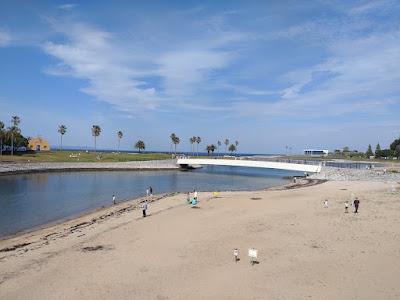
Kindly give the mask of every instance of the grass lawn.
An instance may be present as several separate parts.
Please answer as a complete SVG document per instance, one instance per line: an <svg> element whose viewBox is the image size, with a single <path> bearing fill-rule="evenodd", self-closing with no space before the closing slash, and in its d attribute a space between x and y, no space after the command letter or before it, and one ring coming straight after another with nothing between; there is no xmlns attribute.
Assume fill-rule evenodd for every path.
<svg viewBox="0 0 400 300"><path fill-rule="evenodd" d="M33 154L13 155L15 156L7 155L0 156L0 161L26 162L30 161L31 162L117 162L136 161L159 160L170 159L171 155L167 154L155 153L110 153L98 152L97 154L93 152L77 151L51 151L49 152L40 152Z"/></svg>

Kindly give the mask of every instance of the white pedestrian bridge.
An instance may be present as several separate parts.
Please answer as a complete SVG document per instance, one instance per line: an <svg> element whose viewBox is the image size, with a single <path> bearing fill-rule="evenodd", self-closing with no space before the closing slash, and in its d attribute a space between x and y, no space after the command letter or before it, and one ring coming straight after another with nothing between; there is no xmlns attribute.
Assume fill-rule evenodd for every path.
<svg viewBox="0 0 400 300"><path fill-rule="evenodd" d="M319 173L321 170L321 165L313 165L290 163L281 162L263 161L248 160L234 159L214 159L192 158L177 158L177 164L184 168L187 167L199 165L208 165L225 166L248 167L262 168L275 169L304 172L311 173Z"/></svg>

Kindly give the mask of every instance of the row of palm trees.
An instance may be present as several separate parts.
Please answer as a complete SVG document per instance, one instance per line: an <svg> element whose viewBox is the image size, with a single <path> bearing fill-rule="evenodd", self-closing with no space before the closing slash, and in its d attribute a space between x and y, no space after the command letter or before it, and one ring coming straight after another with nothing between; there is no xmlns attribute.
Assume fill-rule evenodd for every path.
<svg viewBox="0 0 400 300"><path fill-rule="evenodd" d="M189 138L189 141L191 145L191 150L193 157L195 154L195 148L196 146L196 151L197 157L199 154L198 147L202 140L200 136L193 136ZM233 152L237 151L237 150L239 143L237 140L233 144L229 145L230 144L230 140L225 138L224 142L225 146L225 153L230 152L234 153ZM208 153L214 153L215 150L218 150L218 157L219 155L219 150L222 143L219 139L217 142L217 146L213 144L205 146ZM180 142L180 138L174 133L173 132L170 136L171 142L171 149L173 144L174 148L174 152L176 155L176 148L177 146Z"/></svg>
<svg viewBox="0 0 400 300"><path fill-rule="evenodd" d="M11 136L11 155L15 154L14 153L14 136L16 133L20 134L20 129L18 126L22 120L17 116L11 116L11 125L8 129L8 132ZM202 141L201 136L194 136L189 139L191 146L192 154L194 155L196 146L196 152L198 157L199 151L199 145ZM101 127L98 125L93 125L91 129L92 136L94 137L94 147L96 153L97 151L97 139L100 135L102 131ZM236 152L239 144L238 140L233 144L229 145L230 143L229 139L224 139L225 149L225 154L228 150L231 152ZM67 126L63 124L58 126L58 132L60 135L60 145L59 149L62 150L63 148L63 137L67 132ZM2 155L3 145L3 139L6 133L5 128L5 124L0 121L0 155ZM180 142L180 138L174 133L170 134L171 144L171 149L174 145L174 152L176 155L177 146ZM218 150L218 156L219 154L219 150L222 143L218 139L217 146L213 144L207 145L206 149L208 153L214 153L215 150ZM144 141L140 140L135 143L134 147L140 152L146 148ZM123 137L123 132L118 130L117 134L118 142L118 153L120 149L120 142Z"/></svg>
<svg viewBox="0 0 400 300"><path fill-rule="evenodd" d="M4 154L3 153L3 139L5 138L6 134L10 134L11 136L11 155L15 154L14 153L14 135L20 133L20 128L17 126L20 124L21 120L18 116L12 116L11 119L11 126L7 128L8 132L7 132L5 128L5 124L1 121L0 122L0 155Z"/></svg>
<svg viewBox="0 0 400 300"><path fill-rule="evenodd" d="M93 125L91 129L92 135L94 138L94 144L95 152L97 152L97 139L100 135L102 131L101 127L98 125ZM60 150L62 150L62 145L63 135L67 132L67 128L64 124L60 125L59 124L58 131L60 134ZM140 152L146 148L144 141L140 140L139 140L135 143L134 147L140 151L138 152ZM118 142L118 153L120 150L120 142L123 137L123 132L118 130L117 134Z"/></svg>

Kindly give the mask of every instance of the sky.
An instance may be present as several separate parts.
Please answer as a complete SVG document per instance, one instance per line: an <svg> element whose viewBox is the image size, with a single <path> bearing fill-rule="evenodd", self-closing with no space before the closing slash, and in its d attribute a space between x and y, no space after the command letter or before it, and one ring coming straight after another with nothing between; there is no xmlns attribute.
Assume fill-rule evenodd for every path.
<svg viewBox="0 0 400 300"><path fill-rule="evenodd" d="M177 150L190 151L189 138L194 135L202 137L201 149L220 140L239 141L238 153L285 153L287 146L293 154L308 148L337 150L345 146L363 151L379 142L383 148L400 135L400 0L361 1L314 0L310 1L90 1L34 1L0 0L0 119L9 127L12 114L21 117L20 127L25 136L42 136L55 146L59 144L58 125L65 124L68 128L63 140L66 146L93 147L92 125L99 125L103 130L97 141L98 148L113 149L117 147L117 131L122 130L121 149L131 150L138 139L145 141L147 150L166 151L170 149L170 134L174 132L182 139Z"/></svg>

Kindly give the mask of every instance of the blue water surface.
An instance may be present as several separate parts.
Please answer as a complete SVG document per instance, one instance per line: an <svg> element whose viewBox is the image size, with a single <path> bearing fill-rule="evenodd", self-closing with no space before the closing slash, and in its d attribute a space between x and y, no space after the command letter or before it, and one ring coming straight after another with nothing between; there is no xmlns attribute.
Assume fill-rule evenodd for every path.
<svg viewBox="0 0 400 300"><path fill-rule="evenodd" d="M191 171L110 171L58 172L0 176L0 236L6 236L57 221L67 219L105 205L110 205L114 194L117 201L124 201L145 195L147 187L152 186L155 193L176 192L186 192L195 189L199 191L248 190L260 189L283 184L289 180L285 176L301 175L299 173L286 171L236 167L209 166L204 168Z"/></svg>

